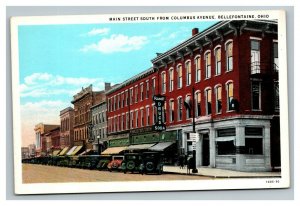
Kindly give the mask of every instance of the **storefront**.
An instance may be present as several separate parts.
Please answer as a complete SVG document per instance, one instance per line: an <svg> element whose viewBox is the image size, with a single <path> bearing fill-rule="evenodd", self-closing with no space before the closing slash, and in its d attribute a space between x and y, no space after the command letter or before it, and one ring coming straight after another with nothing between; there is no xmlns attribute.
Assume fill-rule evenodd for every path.
<svg viewBox="0 0 300 206"><path fill-rule="evenodd" d="M209 167L227 169L241 171L271 171L270 154L270 118L267 116L257 118L243 117L224 120L205 122L196 125L196 131L199 135L199 141L195 142L196 156L196 163L197 167L203 167L207 166ZM192 131L192 127L191 126L183 128L182 145L186 154L191 154L193 149L189 139L189 135Z"/></svg>

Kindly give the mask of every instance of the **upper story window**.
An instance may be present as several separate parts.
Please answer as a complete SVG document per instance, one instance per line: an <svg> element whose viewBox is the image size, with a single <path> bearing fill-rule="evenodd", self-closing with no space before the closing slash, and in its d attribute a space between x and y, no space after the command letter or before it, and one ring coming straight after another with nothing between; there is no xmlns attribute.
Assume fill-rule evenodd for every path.
<svg viewBox="0 0 300 206"><path fill-rule="evenodd" d="M155 95L156 87L156 81L154 77L152 80L152 96Z"/></svg>
<svg viewBox="0 0 300 206"><path fill-rule="evenodd" d="M153 122L153 126L156 122L157 120L157 109L155 105L153 103L152 108L153 113L152 111L153 117L152 116L153 121L152 119Z"/></svg>
<svg viewBox="0 0 300 206"><path fill-rule="evenodd" d="M134 126L134 120L133 115L134 117L133 112L132 110L130 113L130 128L132 129Z"/></svg>
<svg viewBox="0 0 300 206"><path fill-rule="evenodd" d="M252 110L261 110L261 82L257 81L252 81L251 87L252 99Z"/></svg>
<svg viewBox="0 0 300 206"><path fill-rule="evenodd" d="M201 95L200 91L196 91L195 94L195 116L197 117L201 116Z"/></svg>
<svg viewBox="0 0 300 206"><path fill-rule="evenodd" d="M222 87L219 85L215 87L216 101L216 113L219 113L217 114L221 113L222 109Z"/></svg>
<svg viewBox="0 0 300 206"><path fill-rule="evenodd" d="M121 96L121 100L122 100L121 104L121 108L123 108L125 104L124 92L123 94L122 92Z"/></svg>
<svg viewBox="0 0 300 206"><path fill-rule="evenodd" d="M195 81L198 82L201 80L201 57L199 56L198 55L195 59Z"/></svg>
<svg viewBox="0 0 300 206"><path fill-rule="evenodd" d="M258 39L251 39L251 74L256 74L261 72L260 69L261 69L260 66L261 62L260 64L260 40Z"/></svg>
<svg viewBox="0 0 300 206"><path fill-rule="evenodd" d="M211 77L211 52L209 51L208 50L205 54L205 78L207 79Z"/></svg>
<svg viewBox="0 0 300 206"><path fill-rule="evenodd" d="M273 43L273 62L274 70L278 72L279 68L278 65L279 67L278 56L278 42L274 40Z"/></svg>
<svg viewBox="0 0 300 206"><path fill-rule="evenodd" d="M191 83L191 61L189 60L185 63L186 75L186 84L188 87Z"/></svg>
<svg viewBox="0 0 300 206"><path fill-rule="evenodd" d="M169 121L172 122L174 121L174 116L175 118L174 114L175 116L174 111L174 101L172 98L169 102L169 112L170 118L169 116Z"/></svg>
<svg viewBox="0 0 300 206"><path fill-rule="evenodd" d="M234 109L233 100L233 83L234 82L230 81L226 84L227 96L227 111L230 111Z"/></svg>
<svg viewBox="0 0 300 206"><path fill-rule="evenodd" d="M117 105L117 103L116 96L114 96L114 109L113 109L115 112Z"/></svg>
<svg viewBox="0 0 300 206"><path fill-rule="evenodd" d="M177 88L182 88L182 65L181 64L177 66Z"/></svg>
<svg viewBox="0 0 300 206"><path fill-rule="evenodd" d="M145 126L144 125L144 110L142 109L140 110L141 116L141 127Z"/></svg>
<svg viewBox="0 0 300 206"><path fill-rule="evenodd" d="M185 103L187 104L185 108L186 108L186 119L187 119L191 118L191 114L192 104L191 100L192 102L191 95L189 94L187 95L186 96Z"/></svg>
<svg viewBox="0 0 300 206"><path fill-rule="evenodd" d="M128 96L128 90L126 90L125 93L125 106L129 105L128 104L129 99Z"/></svg>
<svg viewBox="0 0 300 206"><path fill-rule="evenodd" d="M140 100L142 101L144 97L144 84L141 84L140 87Z"/></svg>
<svg viewBox="0 0 300 206"><path fill-rule="evenodd" d="M226 54L226 71L232 71L233 69L233 44L232 40L229 40L228 43L225 44Z"/></svg>
<svg viewBox="0 0 300 206"><path fill-rule="evenodd" d="M163 95L166 91L166 74L167 73L163 72L161 74L161 92Z"/></svg>
<svg viewBox="0 0 300 206"><path fill-rule="evenodd" d="M139 126L139 114L138 110L136 110L135 115L136 122L135 123L136 128L140 127Z"/></svg>
<svg viewBox="0 0 300 206"><path fill-rule="evenodd" d="M182 103L183 105L182 101L182 97L178 97L177 101L178 103L177 102L178 108L176 109L178 109L177 113L178 115L177 119L178 121L182 120Z"/></svg>
<svg viewBox="0 0 300 206"><path fill-rule="evenodd" d="M146 126L149 126L150 122L150 107L146 107Z"/></svg>
<svg viewBox="0 0 300 206"><path fill-rule="evenodd" d="M220 46L216 48L215 51L215 75L220 75L221 73L221 48Z"/></svg>
<svg viewBox="0 0 300 206"><path fill-rule="evenodd" d="M169 90L170 92L173 91L174 87L174 70L172 67L169 71Z"/></svg>
<svg viewBox="0 0 300 206"><path fill-rule="evenodd" d="M133 88L130 88L130 105L134 104L133 103Z"/></svg>
<svg viewBox="0 0 300 206"><path fill-rule="evenodd" d="M129 122L130 124L129 114L130 113L126 112L126 130L129 129Z"/></svg>
<svg viewBox="0 0 300 206"><path fill-rule="evenodd" d="M122 108L121 107L121 96L122 95L118 94L118 109Z"/></svg>
<svg viewBox="0 0 300 206"><path fill-rule="evenodd" d="M146 81L146 99L150 98L149 97L149 81Z"/></svg>
<svg viewBox="0 0 300 206"><path fill-rule="evenodd" d="M135 102L138 102L138 86L136 84L135 89Z"/></svg>
<svg viewBox="0 0 300 206"><path fill-rule="evenodd" d="M212 97L212 93L210 88L209 88L205 90L206 102L206 115L210 115L211 113L211 107Z"/></svg>

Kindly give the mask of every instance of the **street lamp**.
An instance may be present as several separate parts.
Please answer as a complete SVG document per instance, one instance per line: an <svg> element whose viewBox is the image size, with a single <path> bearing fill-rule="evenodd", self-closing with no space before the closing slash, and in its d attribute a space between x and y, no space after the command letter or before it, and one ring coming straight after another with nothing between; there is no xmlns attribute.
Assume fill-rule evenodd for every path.
<svg viewBox="0 0 300 206"><path fill-rule="evenodd" d="M101 152L100 147L100 137L101 136L97 135L97 139L98 149L98 154L100 155Z"/></svg>

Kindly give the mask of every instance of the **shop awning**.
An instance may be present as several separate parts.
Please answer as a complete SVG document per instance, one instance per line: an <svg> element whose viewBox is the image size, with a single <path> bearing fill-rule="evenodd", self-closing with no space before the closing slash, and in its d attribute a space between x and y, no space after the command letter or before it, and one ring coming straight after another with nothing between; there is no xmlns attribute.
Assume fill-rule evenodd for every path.
<svg viewBox="0 0 300 206"><path fill-rule="evenodd" d="M71 155L77 147L78 146L73 146L67 153L66 155Z"/></svg>
<svg viewBox="0 0 300 206"><path fill-rule="evenodd" d="M61 156L66 154L69 148L70 147L66 147L57 155Z"/></svg>
<svg viewBox="0 0 300 206"><path fill-rule="evenodd" d="M77 146L73 152L72 151L71 155L75 155L81 150L83 146Z"/></svg>
<svg viewBox="0 0 300 206"><path fill-rule="evenodd" d="M118 154L128 148L126 147L110 147L112 148L107 148L106 150L101 153L101 155L117 154Z"/></svg>
<svg viewBox="0 0 300 206"><path fill-rule="evenodd" d="M161 142L157 144L152 147L149 148L149 150L156 151L163 151L167 148L174 144L176 142Z"/></svg>
<svg viewBox="0 0 300 206"><path fill-rule="evenodd" d="M222 142L227 141L234 141L236 138L232 136L233 137L219 137L214 140Z"/></svg>
<svg viewBox="0 0 300 206"><path fill-rule="evenodd" d="M78 155L84 155L92 150L90 149L86 149L88 150L84 151L80 154Z"/></svg>
<svg viewBox="0 0 300 206"><path fill-rule="evenodd" d="M53 152L53 156L57 156L60 152L62 150L54 150Z"/></svg>
<svg viewBox="0 0 300 206"><path fill-rule="evenodd" d="M135 145L131 145L127 147L127 150L137 150L148 149L156 144L151 143L153 144L143 144Z"/></svg>

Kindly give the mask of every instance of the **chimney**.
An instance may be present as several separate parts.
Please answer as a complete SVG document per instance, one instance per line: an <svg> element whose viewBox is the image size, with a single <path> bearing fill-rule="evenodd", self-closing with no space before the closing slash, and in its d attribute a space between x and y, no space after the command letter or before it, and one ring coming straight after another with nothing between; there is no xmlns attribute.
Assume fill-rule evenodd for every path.
<svg viewBox="0 0 300 206"><path fill-rule="evenodd" d="M199 29L197 28L193 28L192 31L192 36L193 36L199 33Z"/></svg>
<svg viewBox="0 0 300 206"><path fill-rule="evenodd" d="M109 83L105 82L105 91L109 90L110 88L111 90L111 83Z"/></svg>

